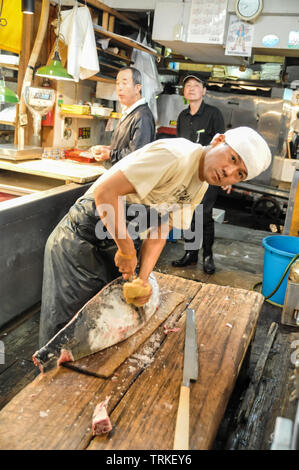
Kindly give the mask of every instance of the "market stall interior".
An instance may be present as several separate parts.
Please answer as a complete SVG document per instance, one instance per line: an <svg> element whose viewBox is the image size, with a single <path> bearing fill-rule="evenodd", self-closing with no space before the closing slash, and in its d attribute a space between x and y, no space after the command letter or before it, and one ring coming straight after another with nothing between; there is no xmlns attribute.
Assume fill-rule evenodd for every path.
<svg viewBox="0 0 299 470"><path fill-rule="evenodd" d="M252 450L299 449L299 273L299 122L299 63L298 2L251 2L259 5L248 17L241 1L227 0L214 5L204 1L153 1L146 10L137 0L102 2L98 0L24 0L19 11L2 1L0 41L0 266L0 449L173 449ZM95 323L99 329L100 311L96 305L104 295L117 307L125 302L118 281L109 285L81 309L73 320L45 350L38 345L45 246L49 235L77 200L85 194L95 180L109 171L107 164L96 159L91 147L101 144L107 147L124 116L116 91L116 78L121 68L135 66L142 75L142 96L147 102L156 122L156 140L177 138L177 116L189 106L183 95L184 79L191 74L204 90L204 104L218 108L222 114L226 131L245 125L255 130L265 139L273 156L269 168L254 179L233 184L230 193L220 190L212 211L215 233L213 250L216 272L207 275L200 256L198 262L175 268L171 263L184 255L185 246L181 230L172 229L154 271L153 290L160 295L159 308L150 314L142 307L125 305L126 317L133 316L131 328L122 325L124 335L111 343L87 342L85 331L90 339ZM117 309L105 309L108 318ZM199 137L206 129L197 129ZM43 372L37 375L37 364Z"/></svg>

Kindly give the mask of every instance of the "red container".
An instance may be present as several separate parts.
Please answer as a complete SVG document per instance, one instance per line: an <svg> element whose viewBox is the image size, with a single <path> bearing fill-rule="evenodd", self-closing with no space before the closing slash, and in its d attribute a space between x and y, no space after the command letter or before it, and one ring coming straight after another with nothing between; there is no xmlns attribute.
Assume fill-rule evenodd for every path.
<svg viewBox="0 0 299 470"><path fill-rule="evenodd" d="M92 163L96 162L95 158L92 158L80 156L81 152L85 152L83 150L77 149L71 149L69 150L65 150L65 158L84 163Z"/></svg>
<svg viewBox="0 0 299 470"><path fill-rule="evenodd" d="M54 113L52 110L48 112L47 115L42 117L41 124L43 126L54 126Z"/></svg>

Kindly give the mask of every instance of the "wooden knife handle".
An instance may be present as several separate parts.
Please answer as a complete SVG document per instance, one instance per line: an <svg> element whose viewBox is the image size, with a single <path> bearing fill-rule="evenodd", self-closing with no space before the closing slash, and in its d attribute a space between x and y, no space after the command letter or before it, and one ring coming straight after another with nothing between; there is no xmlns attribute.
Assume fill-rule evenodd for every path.
<svg viewBox="0 0 299 470"><path fill-rule="evenodd" d="M175 433L173 449L176 450L189 450L189 404L190 388L186 386L182 385L180 391L180 395L177 415Z"/></svg>

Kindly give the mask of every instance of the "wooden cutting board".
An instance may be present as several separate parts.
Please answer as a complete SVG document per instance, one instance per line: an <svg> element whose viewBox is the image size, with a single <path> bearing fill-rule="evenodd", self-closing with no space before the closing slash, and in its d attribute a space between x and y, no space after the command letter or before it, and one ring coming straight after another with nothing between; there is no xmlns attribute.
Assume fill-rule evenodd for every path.
<svg viewBox="0 0 299 470"><path fill-rule="evenodd" d="M161 301L160 306L153 316L152 316L147 324L139 331L127 339L102 351L78 360L71 363L71 365L99 376L107 378L111 376L122 363L135 352L140 346L170 315L180 304L187 301L187 297L179 293L166 290L161 291Z"/></svg>
<svg viewBox="0 0 299 470"><path fill-rule="evenodd" d="M43 159L39 160L35 160L23 162L12 162L0 160L0 169L1 169L28 174L41 176L79 183L84 183L93 181L107 171L103 166L92 163L87 164L65 160L60 160Z"/></svg>

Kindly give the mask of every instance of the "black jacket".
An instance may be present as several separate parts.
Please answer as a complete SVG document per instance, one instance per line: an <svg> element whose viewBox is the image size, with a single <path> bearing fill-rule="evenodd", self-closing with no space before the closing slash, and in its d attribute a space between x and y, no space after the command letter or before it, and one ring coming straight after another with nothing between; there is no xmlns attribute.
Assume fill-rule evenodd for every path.
<svg viewBox="0 0 299 470"><path fill-rule="evenodd" d="M142 104L134 109L124 120L120 122L114 131L110 146L111 146L110 160L111 164L114 164L130 153L155 140L155 123L154 118L147 104Z"/></svg>
<svg viewBox="0 0 299 470"><path fill-rule="evenodd" d="M225 133L225 127L224 120L220 110L214 106L209 105L203 102L195 115L190 115L190 106L179 114L177 121L177 137L185 137L193 142L197 142L204 146L209 144L216 133ZM197 131L204 129L204 132L198 134Z"/></svg>

